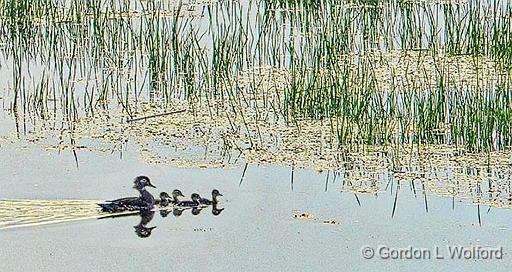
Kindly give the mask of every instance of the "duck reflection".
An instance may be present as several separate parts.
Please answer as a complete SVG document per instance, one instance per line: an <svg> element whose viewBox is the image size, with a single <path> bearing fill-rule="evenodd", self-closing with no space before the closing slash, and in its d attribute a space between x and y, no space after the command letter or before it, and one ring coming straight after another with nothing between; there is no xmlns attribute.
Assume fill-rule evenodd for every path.
<svg viewBox="0 0 512 272"><path fill-rule="evenodd" d="M196 216L199 215L202 210L203 209L199 207L196 207L192 208L192 212L191 210L192 215Z"/></svg>
<svg viewBox="0 0 512 272"><path fill-rule="evenodd" d="M220 209L216 206L218 206L217 203L214 203L212 206L212 214L215 216L221 215L219 214L225 209L223 208Z"/></svg>
<svg viewBox="0 0 512 272"><path fill-rule="evenodd" d="M196 216L200 214L202 210L203 210L209 206L213 207L212 208L212 214L215 216L219 215L224 209L223 207L219 209L217 204L213 204L213 205L204 206L188 207L176 207L171 210L160 210L160 215L163 217L167 217L171 212L175 217L179 217L182 216L185 211L190 210L192 215Z"/></svg>
<svg viewBox="0 0 512 272"><path fill-rule="evenodd" d="M147 227L147 224L153 219L155 212L153 211L142 210L139 214L140 216L140 221L138 225L134 226L135 232L139 238L146 238L150 236L152 232L152 230L156 228L156 226L151 227Z"/></svg>
<svg viewBox="0 0 512 272"><path fill-rule="evenodd" d="M146 238L151 236L152 232L157 226L147 226L153 219L156 211L150 210L142 210L138 212L118 214L112 214L107 216L101 217L98 219L114 218L132 216L139 216L140 220L138 224L133 227L135 232L138 237L142 238ZM218 216L225 208L218 208L217 202L215 204L206 206L188 207L178 207L163 209L159 210L159 213L162 218L166 218L171 213L176 217L182 216L186 211L190 210L190 213L194 216L200 215L201 211L211 206L212 208L211 212L213 216Z"/></svg>
<svg viewBox="0 0 512 272"><path fill-rule="evenodd" d="M160 210L159 212L161 217L163 218L167 217L171 212L172 214L172 210Z"/></svg>
<svg viewBox="0 0 512 272"><path fill-rule="evenodd" d="M177 197L184 197L183 193L178 189L173 190L170 196L166 191L159 194L159 199L155 199L144 187L151 187L156 188L150 182L149 178L145 176L140 176L134 179L134 188L139 191L139 196L129 197L122 198L98 204L102 212L111 214L100 218L113 218L117 217L139 215L141 220L134 228L138 237L143 238L149 237L156 226L149 227L147 226L152 220L155 213L152 208L159 208L159 213L162 218L167 217L171 212L176 217L181 217L186 210L191 210L192 216L198 216L204 208L211 206L213 215L217 216L225 209L217 207L218 203L218 197L223 195L217 189L213 189L211 194L212 196L211 200L206 198L202 198L198 193L191 194L190 200L181 200Z"/></svg>

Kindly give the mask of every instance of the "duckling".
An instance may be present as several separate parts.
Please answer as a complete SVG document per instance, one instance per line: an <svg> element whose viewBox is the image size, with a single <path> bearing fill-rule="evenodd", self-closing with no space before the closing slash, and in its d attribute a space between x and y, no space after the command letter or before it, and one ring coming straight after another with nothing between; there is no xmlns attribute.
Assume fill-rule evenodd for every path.
<svg viewBox="0 0 512 272"><path fill-rule="evenodd" d="M170 204L170 200L169 199L171 198L167 192L161 192L159 195L160 199L158 199L155 201L155 205L159 205L161 207L166 207Z"/></svg>
<svg viewBox="0 0 512 272"><path fill-rule="evenodd" d="M210 205L217 204L218 202L217 197L219 196L223 196L217 189L213 189L215 190L212 190L212 200L210 200L206 198L200 198L199 202L203 205Z"/></svg>
<svg viewBox="0 0 512 272"><path fill-rule="evenodd" d="M176 202L176 206L185 207L193 207L198 206L200 205L199 201L201 198L198 193L193 193L191 196L191 201L179 201L177 204Z"/></svg>
<svg viewBox="0 0 512 272"><path fill-rule="evenodd" d="M180 190L176 189L172 191L172 199L167 192L161 192L159 196L160 196L160 200L158 200L157 199L156 204L162 207L166 207L170 204L174 204L173 205L181 201L177 198L180 196L184 196Z"/></svg>
<svg viewBox="0 0 512 272"><path fill-rule="evenodd" d="M180 202L181 201L177 198L180 197L178 196L185 197L182 192L178 189L174 189L176 190L173 190L172 195L172 200L170 201L172 204L176 204Z"/></svg>

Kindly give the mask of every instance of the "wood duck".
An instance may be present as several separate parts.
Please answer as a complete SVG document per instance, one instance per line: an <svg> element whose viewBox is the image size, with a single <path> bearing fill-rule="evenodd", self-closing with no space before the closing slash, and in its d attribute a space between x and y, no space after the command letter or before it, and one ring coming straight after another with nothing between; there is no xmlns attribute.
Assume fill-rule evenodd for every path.
<svg viewBox="0 0 512 272"><path fill-rule="evenodd" d="M176 206L183 207L192 207L199 206L200 204L199 200L201 199L200 195L196 193L193 193L191 196L191 201L180 201L175 204Z"/></svg>
<svg viewBox="0 0 512 272"><path fill-rule="evenodd" d="M155 200L152 194L145 189L145 187L151 187L156 188L150 181L149 177L143 176L139 176L135 178L133 188L139 192L139 197L127 197L109 201L105 201L108 203L102 203L98 204L101 208L103 212L108 212L110 213L127 211L144 210L152 210L155 204Z"/></svg>
<svg viewBox="0 0 512 272"><path fill-rule="evenodd" d="M219 196L223 196L217 189L213 189L215 190L212 190L212 200L210 200L206 198L200 198L199 202L203 205L210 205L217 204L218 202L217 197Z"/></svg>

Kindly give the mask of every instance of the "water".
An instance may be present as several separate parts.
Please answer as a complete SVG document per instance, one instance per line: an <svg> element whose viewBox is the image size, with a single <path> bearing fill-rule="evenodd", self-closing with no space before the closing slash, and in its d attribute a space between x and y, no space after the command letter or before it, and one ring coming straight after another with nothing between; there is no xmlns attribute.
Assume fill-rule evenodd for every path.
<svg viewBox="0 0 512 272"><path fill-rule="evenodd" d="M368 86L373 103L354 114L349 113L367 102L349 104L341 113L343 118L368 120L381 119L380 100L396 99L396 109L408 103L413 128L419 118L436 112L436 107L423 115L419 105L406 102L402 91L412 91L413 99L435 99L459 109L488 103L496 110L494 127L503 129L495 137L504 144L508 134L507 95L497 97L494 90L502 85L508 91L509 76L493 66L508 63L507 57L492 51L506 46L507 27L487 37L488 49L475 48L473 32L493 30L497 18L507 25L508 1L504 1L502 9L493 9L499 3L471 1L465 4L383 2L383 9L307 4L280 3L269 1L187 1L177 15L173 3L140 2L150 12L136 13L121 20L83 15L81 11L112 8L111 15L143 8L137 3L106 2L98 9L88 6L85 1L63 22L58 16L42 26L35 17L22 26L15 17L1 20L6 34L0 37L0 76L5 79L0 85L0 194L0 271L246 271L378 271L415 270L423 266L435 271L506 270L512 262L511 221L511 202L509 153L494 153L485 158L451 155L441 146L425 147L436 150L409 157L365 157L364 151L340 160L339 175L277 165L292 164L327 169L332 165L327 125L300 123L302 136L288 142L285 132L278 140L273 113L297 107L301 116L325 116L324 108L343 102L341 90L325 87L336 81L363 87L375 78L378 86ZM109 217L98 212L95 202L133 195L132 178L146 174L158 188L151 193L181 189L187 196L196 191L207 197L214 187L224 194L218 209L184 210L179 217L172 211ZM482 105L473 111L451 112L465 129L464 139L483 135L478 119L487 124L489 116ZM447 247L503 248L501 259L451 259ZM445 259L401 260L386 260L378 249L425 249ZM304 96L281 103L279 98L317 90L334 93L333 100ZM126 125L125 120L184 109L188 115L174 115ZM391 121L403 115L382 107L381 114ZM454 91L449 104L443 100L444 84ZM366 246L376 250L376 255L367 260L361 253ZM465 96L476 86L482 87L483 96ZM217 121L200 113L219 114L217 107L224 108ZM181 166L224 166L228 168L177 168ZM415 165L402 164L400 160L415 158ZM275 163L269 164L245 164L244 160ZM299 101L318 106L301 108ZM450 115L439 115L438 126ZM476 113L483 119L462 118ZM465 26L473 17L479 24ZM340 72L329 74L341 62ZM152 11L164 12L162 17L152 15ZM455 37L446 31L455 26ZM435 92L423 97L423 89ZM474 204L485 202L500 208ZM17 114L7 112L18 106ZM268 148L266 154L253 154ZM409 181L417 179L415 189ZM491 167L481 165L485 159Z"/></svg>
<svg viewBox="0 0 512 272"><path fill-rule="evenodd" d="M346 270L414 270L420 265L427 266L433 270L448 269L463 271L481 269L504 270L511 262L510 223L510 210L482 207L427 193L426 202L421 191L415 194L408 185L391 185L375 195L355 194L341 191L343 179L329 180L326 187L326 174L308 170L294 169L292 191L291 168L249 164L240 183L244 167L221 169L188 169L148 164L141 161L128 145L124 155L81 151L77 152L78 168L72 152L47 152L35 147L14 152L8 148L0 149L0 176L5 177L0 184L2 198L53 200L64 199L110 199L134 194L131 184L133 176L147 174L158 188L152 191L156 194L161 190L169 191L179 187L186 195L197 191L207 196L212 188L217 188L225 195L220 206L225 209L215 217L208 207L195 216L188 210L178 217L171 214L163 218L158 211L146 227L155 227L147 238L141 238L134 232L141 219L138 215L101 219L87 219L80 221L1 230L3 245L0 249L0 271L120 271L191 270L206 268L212 271L276 271L293 270L300 271L323 270L331 271ZM433 248L438 246L447 258L446 246L466 246L475 245L505 248L502 260L383 260L379 258L367 260L362 257L361 248L366 245L373 246ZM295 218L304 213L311 214L312 218ZM394 215L393 210L397 189L398 193Z"/></svg>

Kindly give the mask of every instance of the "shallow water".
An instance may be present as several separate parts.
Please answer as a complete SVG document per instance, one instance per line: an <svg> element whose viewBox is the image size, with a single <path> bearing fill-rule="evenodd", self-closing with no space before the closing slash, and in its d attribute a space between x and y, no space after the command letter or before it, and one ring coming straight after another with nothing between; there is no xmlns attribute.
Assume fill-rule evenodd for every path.
<svg viewBox="0 0 512 272"><path fill-rule="evenodd" d="M199 266L214 271L269 271L296 270L300 271L323 270L332 271L343 270L348 266L352 270L413 270L419 265L428 266L431 270L450 269L457 271L475 270L481 268L504 271L511 260L512 244L509 239L511 233L510 209L496 209L436 196L429 193L425 197L421 191L414 192L408 185L391 184L375 195L342 192L342 178L329 179L326 186L326 173L297 169L293 170L293 191L291 180L291 169L286 167L248 165L241 183L244 167L225 169L188 169L149 165L138 158L127 145L125 155L81 151L77 152L78 168L72 152L49 152L34 148L15 151L7 148L0 150L0 176L7 177L0 182L1 198L50 200L69 199L108 199L134 194L130 180L137 175L144 174L150 176L157 187L153 193L180 188L184 193L199 192L205 195L213 188L217 188L225 195L220 206L225 209L215 217L208 207L195 216L188 210L177 218L172 213L163 218L158 211L146 227L155 227L147 238L142 239L134 232L141 219L138 215L101 219L88 219L82 221L0 230L4 246L0 247L0 271L68 271L72 268L78 271L143 271L167 269L189 271ZM379 258L367 260L362 257L361 248L366 245L373 246L433 248L438 246L447 259L446 246L465 246L476 245L492 247L503 246L503 260L384 260Z"/></svg>
<svg viewBox="0 0 512 272"><path fill-rule="evenodd" d="M406 104L415 112L424 90L433 91L433 98L444 86L456 92L440 102L465 108L467 90L482 86L483 96L474 101L490 102L506 115L507 95L496 99L495 88L508 87L510 78L498 64L508 64L508 60L494 60L492 53L466 54L471 40L462 39L451 49L447 25L461 27L476 14L482 26L459 31L461 37L473 30L492 29L498 17L486 13L468 13L475 3L484 3L480 9L491 12L498 3L471 1L466 4L390 1L381 10L330 3L325 7L268 1L187 1L177 14L184 26L172 33L175 11L171 6L151 7L153 1L140 3L151 12L141 13L139 2L105 2L105 9L113 5L111 16L128 16L121 20L107 20L75 13L69 22L57 20L48 25L32 24L16 35L4 35L0 47L0 106L0 141L0 271L189 271L207 269L211 271L327 271L350 270L375 271L417 270L420 265L434 271L507 270L512 261L511 222L511 153L473 154L459 155L442 146L426 146L426 151L415 156L372 156L357 152L341 158L332 147L331 123L296 119L300 132L275 120L275 106L284 112L290 105L280 103L280 96L324 88L323 84L346 79L354 87L374 78L378 87L362 86L372 90L372 101L394 99L397 109ZM153 193L179 188L187 195L196 191L207 197L214 187L224 194L222 203L215 209L173 211L115 216L99 214L95 202L133 195L132 178L147 174L158 188ZM441 254L445 259L390 260L381 255L368 260L361 253L366 248L415 248ZM491 260L451 260L447 248L456 246L502 248L503 257ZM212 106L226 107L223 94L235 91L251 101L220 112L219 119L211 119ZM184 114L167 116L136 123L129 120L161 114L173 110L187 110ZM164 70L149 62L159 50L177 53L157 58ZM177 38L178 49L151 40ZM323 112L302 107L301 115L325 116ZM509 143L506 129L494 135L498 142ZM188 100L190 86L199 93L197 105ZM208 95L224 89L221 101L210 102ZM410 91L413 85L414 103L405 103L403 91ZM381 118L370 104L366 120ZM332 63L342 64L343 72L329 73ZM91 32L90 24L98 23L105 33ZM306 170L299 167L337 170L336 179L332 172ZM393 120L399 117L384 107L380 111ZM74 124L65 120L75 109L78 114ZM160 26L148 42L142 42L156 26ZM10 110L18 105L18 125ZM509 128L506 117L494 125ZM333 55L325 51L331 44L338 47ZM193 74L198 82L189 86L188 76ZM475 122L460 122L460 127L471 127ZM472 111L463 111L456 119L471 115ZM432 143L457 143L450 138ZM224 66L213 69L216 57ZM297 82L289 71L300 71ZM253 9L244 5L271 4ZM232 80L237 88L223 86ZM150 17L152 9L163 15ZM246 38L236 33L251 32ZM294 168L276 165L294 164Z"/></svg>

